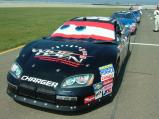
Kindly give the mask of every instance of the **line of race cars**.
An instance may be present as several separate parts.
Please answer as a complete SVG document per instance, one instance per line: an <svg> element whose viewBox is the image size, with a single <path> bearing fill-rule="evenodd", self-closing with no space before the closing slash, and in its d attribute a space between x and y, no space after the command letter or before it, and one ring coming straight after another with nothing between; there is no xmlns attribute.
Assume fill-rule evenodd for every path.
<svg viewBox="0 0 159 119"><path fill-rule="evenodd" d="M119 21L120 22L126 27L129 29L131 34L135 34L138 26L138 23L140 23L142 15L142 11L140 10L133 10L129 11L123 11L115 12L112 16L112 18L118 19Z"/></svg>
<svg viewBox="0 0 159 119"><path fill-rule="evenodd" d="M49 36L32 42L28 44L20 51L19 55L11 67L8 73L7 78L8 84L7 93L16 101L49 109L64 111L77 111L89 108L95 104L97 104L102 100L112 100L114 96L114 89L116 88L115 84L118 79L119 73L124 62L127 57L130 53L130 35L132 31L132 26L141 20L134 16L134 18L129 17L130 12L118 12L113 14L112 18L110 17L99 17L95 16L79 17L74 18L66 22L62 25L53 33ZM125 16L126 18L122 17Z"/></svg>

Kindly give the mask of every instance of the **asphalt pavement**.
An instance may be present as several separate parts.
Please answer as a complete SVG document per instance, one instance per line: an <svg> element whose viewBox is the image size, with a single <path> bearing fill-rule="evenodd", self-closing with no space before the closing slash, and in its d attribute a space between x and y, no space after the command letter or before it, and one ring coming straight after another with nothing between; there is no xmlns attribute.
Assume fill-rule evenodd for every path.
<svg viewBox="0 0 159 119"><path fill-rule="evenodd" d="M154 26L153 22L150 18L149 12L145 12L143 16L142 20L138 28L136 35L131 38L131 42L147 44L151 44L152 45L148 45L136 44L131 46L132 50L131 56L128 60L122 79L122 82L116 95L114 99L111 103L103 105L97 108L86 113L76 114L67 114L59 113L52 111L43 110L27 106L25 106L14 101L6 94L7 82L6 78L7 72L11 66L13 62L18 55L18 50L14 51L4 54L0 55L0 119L158 119L159 117L159 58L159 46L153 44L159 44L159 32L155 33L152 31Z"/></svg>

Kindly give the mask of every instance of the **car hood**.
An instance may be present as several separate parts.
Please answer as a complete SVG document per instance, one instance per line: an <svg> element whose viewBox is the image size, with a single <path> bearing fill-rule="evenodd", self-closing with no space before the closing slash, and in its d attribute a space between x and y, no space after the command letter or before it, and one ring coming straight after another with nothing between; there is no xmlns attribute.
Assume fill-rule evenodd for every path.
<svg viewBox="0 0 159 119"><path fill-rule="evenodd" d="M115 64L117 55L116 45L112 44L96 44L85 42L62 41L45 40L40 40L38 41L30 44L23 48L18 58L17 57L17 62L19 63L23 70L23 75L30 76L42 79L55 81L56 82L60 83L67 77L74 75L82 74L91 73L95 74L95 77L98 81L100 76L99 71L99 67L104 66L110 64Z"/></svg>

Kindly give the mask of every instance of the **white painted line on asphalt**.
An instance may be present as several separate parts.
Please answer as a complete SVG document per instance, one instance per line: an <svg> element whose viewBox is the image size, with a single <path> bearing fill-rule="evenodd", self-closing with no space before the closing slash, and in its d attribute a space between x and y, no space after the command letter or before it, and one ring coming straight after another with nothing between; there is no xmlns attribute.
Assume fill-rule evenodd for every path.
<svg viewBox="0 0 159 119"><path fill-rule="evenodd" d="M154 44L142 43L129 43L135 45L148 46L158 46L159 48L159 44Z"/></svg>
<svg viewBox="0 0 159 119"><path fill-rule="evenodd" d="M22 46L19 46L15 48L10 49L2 52L0 52L0 55L10 52L12 52L13 51L21 48L25 46L24 45L20 45Z"/></svg>

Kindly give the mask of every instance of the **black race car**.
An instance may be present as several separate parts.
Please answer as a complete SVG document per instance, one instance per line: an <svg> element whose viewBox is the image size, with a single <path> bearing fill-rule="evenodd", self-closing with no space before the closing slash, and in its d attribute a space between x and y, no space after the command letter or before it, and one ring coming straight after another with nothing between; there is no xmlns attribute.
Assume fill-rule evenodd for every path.
<svg viewBox="0 0 159 119"><path fill-rule="evenodd" d="M38 106L40 107L57 110L66 111L76 111L84 109L90 107L90 106L99 102L103 99L107 100L113 98L114 83L118 75L122 65L127 56L129 52L129 34L119 22L114 19L106 17L95 17L78 17L70 20L66 22L61 26L52 34L48 37L34 41L25 46L20 52L19 56L13 64L7 76L8 84L7 93L16 101Z"/></svg>

